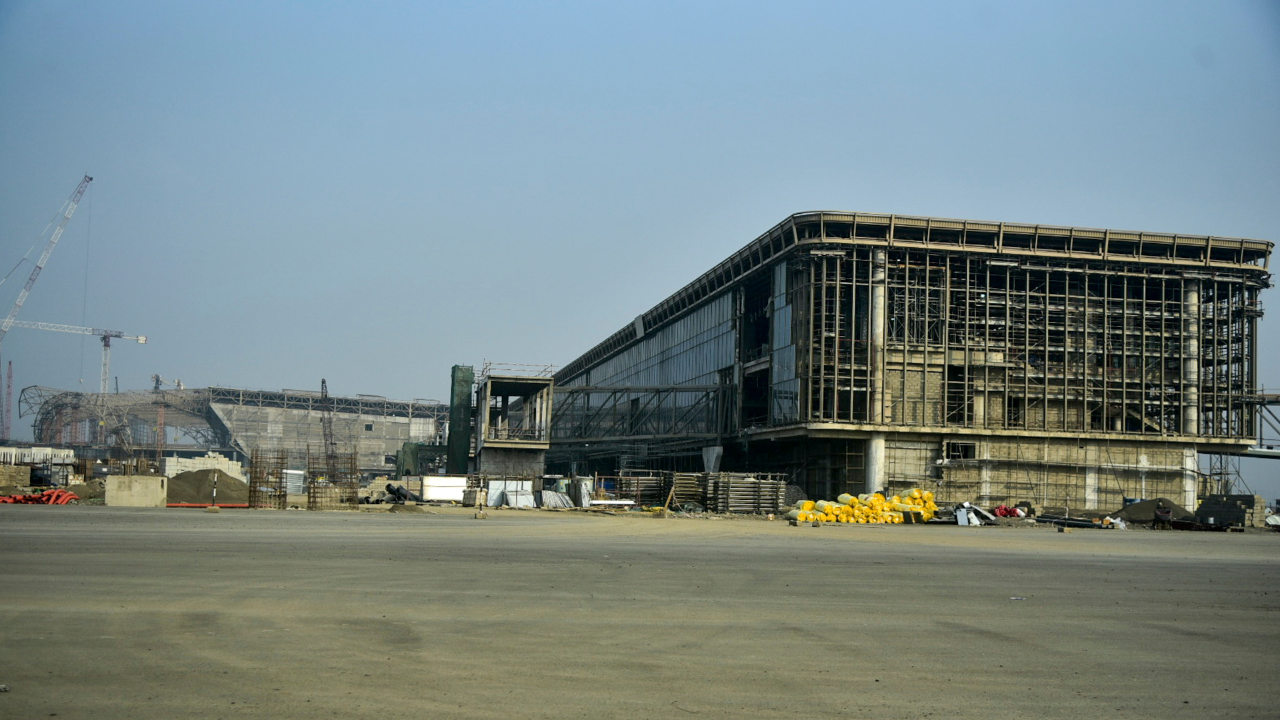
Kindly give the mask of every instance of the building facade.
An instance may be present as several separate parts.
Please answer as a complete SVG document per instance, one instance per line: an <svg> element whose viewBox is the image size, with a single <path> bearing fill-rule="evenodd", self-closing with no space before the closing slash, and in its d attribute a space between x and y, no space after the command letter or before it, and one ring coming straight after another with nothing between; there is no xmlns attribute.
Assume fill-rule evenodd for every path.
<svg viewBox="0 0 1280 720"><path fill-rule="evenodd" d="M556 375L558 413L553 427L554 457L588 463L627 458L634 464L695 462L702 447L722 446L725 469L788 472L813 496L927 485L943 498L987 502L1030 500L1042 505L1108 509L1129 497L1169 497L1192 505L1199 480L1197 452L1240 452L1255 442L1258 293L1269 285L1270 242L1230 238L838 212L812 212L793 215L568 365ZM681 433L679 418L694 418Z"/></svg>

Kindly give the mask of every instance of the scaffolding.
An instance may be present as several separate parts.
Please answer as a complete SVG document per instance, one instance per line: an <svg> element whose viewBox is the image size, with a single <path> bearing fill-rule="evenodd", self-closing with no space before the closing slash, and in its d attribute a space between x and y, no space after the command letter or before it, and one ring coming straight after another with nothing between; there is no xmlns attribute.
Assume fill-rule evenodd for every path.
<svg viewBox="0 0 1280 720"><path fill-rule="evenodd" d="M801 298L808 294L805 363L809 369L805 413L812 420L909 426L1240 438L1254 435L1255 312L1261 286L1236 279L1201 279L1159 267L1138 269L1120 263L1051 261L1014 262L968 253L933 250L856 248L838 256L818 255L791 264ZM882 316L886 331L879 348L871 343L875 316ZM877 307L876 292L884 295L883 308Z"/></svg>

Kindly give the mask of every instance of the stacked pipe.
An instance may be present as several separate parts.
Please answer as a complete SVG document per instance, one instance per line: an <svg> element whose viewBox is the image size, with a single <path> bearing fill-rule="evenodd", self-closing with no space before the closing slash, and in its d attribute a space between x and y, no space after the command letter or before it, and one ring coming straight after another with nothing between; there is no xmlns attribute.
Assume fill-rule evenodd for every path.
<svg viewBox="0 0 1280 720"><path fill-rule="evenodd" d="M887 499L880 493L857 495L841 494L835 502L825 500L813 501L806 500L797 502L786 515L786 519L801 522L830 522L872 524L899 524L907 521L907 517L928 521L936 514L937 508L931 491L922 491L916 488L903 495L894 495Z"/></svg>
<svg viewBox="0 0 1280 720"><path fill-rule="evenodd" d="M65 505L74 500L79 500L78 496L64 489L51 489L40 493L21 495L0 496L0 504L36 504Z"/></svg>
<svg viewBox="0 0 1280 720"><path fill-rule="evenodd" d="M705 481L699 474L677 473L672 476L672 482L674 486L674 493L672 497L672 506L681 507L688 503L705 504L706 493Z"/></svg>
<svg viewBox="0 0 1280 720"><path fill-rule="evenodd" d="M633 500L639 505L661 505L665 502L669 489L669 484L665 478L652 476L625 476L617 478L615 485L619 498Z"/></svg>
<svg viewBox="0 0 1280 720"><path fill-rule="evenodd" d="M760 513L779 512L785 505L785 481L779 479L723 473L709 476L706 492L706 504L709 510L721 513Z"/></svg>

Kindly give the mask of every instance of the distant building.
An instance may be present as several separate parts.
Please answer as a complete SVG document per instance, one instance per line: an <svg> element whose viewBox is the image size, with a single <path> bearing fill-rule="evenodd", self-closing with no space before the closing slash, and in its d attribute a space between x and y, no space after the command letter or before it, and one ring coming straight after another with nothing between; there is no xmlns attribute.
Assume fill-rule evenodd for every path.
<svg viewBox="0 0 1280 720"><path fill-rule="evenodd" d="M305 467L308 453L324 454L322 419L326 406L332 414L335 440L343 452L356 452L360 471L367 475L395 473L395 454L407 442L440 443L447 430L448 405L429 401L397 401L378 396L331 397L326 401L316 392L293 390L271 391L215 387L101 394L74 392L34 386L21 391L22 416L32 416L36 442L74 448L80 456L101 458L145 455L156 452L161 406L165 409L163 454L168 458L203 458L211 451L225 455L231 463L246 463L254 449L284 451L296 467Z"/></svg>

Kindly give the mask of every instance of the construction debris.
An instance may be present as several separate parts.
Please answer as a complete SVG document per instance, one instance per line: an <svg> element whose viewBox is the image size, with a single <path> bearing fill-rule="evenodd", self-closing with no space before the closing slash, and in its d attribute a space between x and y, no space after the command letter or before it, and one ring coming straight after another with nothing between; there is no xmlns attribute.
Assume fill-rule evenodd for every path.
<svg viewBox="0 0 1280 720"><path fill-rule="evenodd" d="M1065 528L1096 529L1128 529L1123 520L1116 520L1110 517L1098 518L1075 518L1053 515L1042 515L1036 518L1036 522L1050 524L1057 527L1060 531Z"/></svg>
<svg viewBox="0 0 1280 720"><path fill-rule="evenodd" d="M388 483L385 487L386 495L381 501L404 504L406 501L415 503L424 501L422 497L402 486Z"/></svg>
<svg viewBox="0 0 1280 720"><path fill-rule="evenodd" d="M964 502L954 508L955 517L957 525L971 526L992 525L997 524L996 516L987 511L983 508L968 502Z"/></svg>
<svg viewBox="0 0 1280 720"><path fill-rule="evenodd" d="M567 494L549 490L545 490L540 493L540 506L546 508L573 508L575 505Z"/></svg>

